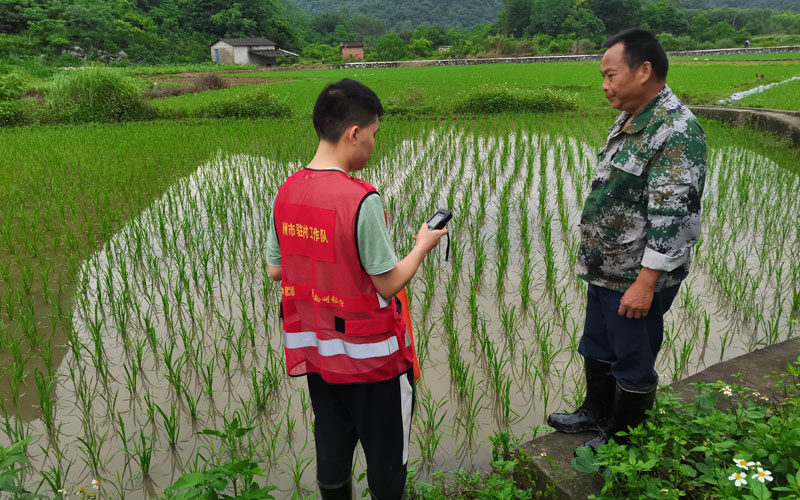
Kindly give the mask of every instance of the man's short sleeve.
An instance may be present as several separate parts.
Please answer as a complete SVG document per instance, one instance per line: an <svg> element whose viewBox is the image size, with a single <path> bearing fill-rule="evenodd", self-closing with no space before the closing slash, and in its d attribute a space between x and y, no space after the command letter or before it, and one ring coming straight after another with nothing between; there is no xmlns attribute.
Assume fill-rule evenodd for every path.
<svg viewBox="0 0 800 500"><path fill-rule="evenodd" d="M277 233L277 228L275 227L274 216L274 207L273 205L272 228L268 231L267 244L267 265L278 267L282 265L282 261Z"/></svg>
<svg viewBox="0 0 800 500"><path fill-rule="evenodd" d="M389 271L397 265L398 261L390 235L386 224L381 197L376 194L366 196L357 214L357 241L360 259L365 271L370 275L378 275Z"/></svg>

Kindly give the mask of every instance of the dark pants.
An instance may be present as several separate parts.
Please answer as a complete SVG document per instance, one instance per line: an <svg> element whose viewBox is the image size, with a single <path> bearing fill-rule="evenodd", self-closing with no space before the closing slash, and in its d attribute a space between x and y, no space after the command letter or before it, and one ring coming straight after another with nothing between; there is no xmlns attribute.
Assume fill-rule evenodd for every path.
<svg viewBox="0 0 800 500"><path fill-rule="evenodd" d="M590 284L587 291L586 319L583 333L578 350L584 357L610 362L613 375L622 388L636 392L652 388L658 381L658 376L654 368L657 356L663 340L664 318L678 292L679 284L654 294L653 301L647 316L639 319L630 319L617 313L623 293Z"/></svg>
<svg viewBox="0 0 800 500"><path fill-rule="evenodd" d="M358 384L328 384L317 374L308 374L307 379L315 420L315 437L317 461L317 479L322 488L335 488L341 486L351 477L353 456L357 442L360 440L366 456L368 482L371 494L378 500L399 500L404 496L407 471L408 447L410 435L410 426L414 403L414 391L413 372L409 372L383 382Z"/></svg>

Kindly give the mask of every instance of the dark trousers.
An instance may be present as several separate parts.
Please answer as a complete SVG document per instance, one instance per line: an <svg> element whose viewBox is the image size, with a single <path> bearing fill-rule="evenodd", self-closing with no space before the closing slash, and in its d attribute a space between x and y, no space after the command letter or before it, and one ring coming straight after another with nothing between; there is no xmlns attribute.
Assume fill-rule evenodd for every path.
<svg viewBox="0 0 800 500"><path fill-rule="evenodd" d="M317 478L321 488L335 488L344 484L351 477L353 456L357 442L360 440L366 456L368 482L371 494L378 500L398 500L404 497L406 479L410 426L414 403L414 389L413 372L409 371L397 377L382 382L359 384L328 384L317 374L308 374L307 378L311 402L314 411L317 464Z"/></svg>
<svg viewBox="0 0 800 500"><path fill-rule="evenodd" d="M658 383L658 376L654 368L658 352L663 342L664 318L678 292L679 285L655 293L647 316L639 319L630 319L617 313L624 293L589 284L587 292L586 318L583 335L579 345L579 353L587 358L610 362L612 374L623 389L637 392L651 388Z"/></svg>

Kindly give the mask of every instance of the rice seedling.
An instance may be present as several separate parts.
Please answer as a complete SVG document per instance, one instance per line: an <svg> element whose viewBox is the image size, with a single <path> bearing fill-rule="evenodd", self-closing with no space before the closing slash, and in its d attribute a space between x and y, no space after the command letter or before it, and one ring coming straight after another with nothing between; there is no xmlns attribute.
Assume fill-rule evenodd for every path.
<svg viewBox="0 0 800 500"><path fill-rule="evenodd" d="M100 476L100 471L104 469L106 461L102 455L102 448L106 440L107 435L104 432L101 436L97 427L90 422L82 421L83 432L83 436L78 436L77 440L83 453L81 458L89 471L96 477Z"/></svg>
<svg viewBox="0 0 800 500"><path fill-rule="evenodd" d="M54 388L56 384L56 380L52 378L43 375L36 369L34 373L40 406L42 411L44 424L47 431L51 433L54 431L55 419L55 403L51 397Z"/></svg>
<svg viewBox="0 0 800 500"><path fill-rule="evenodd" d="M170 411L168 415L161 407L157 407L158 412L162 418L163 429L167 437L169 445L171 449L175 449L180 433L180 423L176 415L175 408L171 403L170 406Z"/></svg>
<svg viewBox="0 0 800 500"><path fill-rule="evenodd" d="M138 471L142 478L146 478L150 476L153 454L156 451L153 444L153 435L146 435L143 430L139 430L138 437L138 441L134 439L132 450L126 450L139 467L139 471Z"/></svg>
<svg viewBox="0 0 800 500"><path fill-rule="evenodd" d="M445 405L445 399L435 401L428 390L417 400L421 410L420 413L425 416L417 421L421 427L416 434L416 440L418 444L420 452L419 459L421 463L433 463L436 456L436 452L444 435L442 427L447 411L442 409Z"/></svg>

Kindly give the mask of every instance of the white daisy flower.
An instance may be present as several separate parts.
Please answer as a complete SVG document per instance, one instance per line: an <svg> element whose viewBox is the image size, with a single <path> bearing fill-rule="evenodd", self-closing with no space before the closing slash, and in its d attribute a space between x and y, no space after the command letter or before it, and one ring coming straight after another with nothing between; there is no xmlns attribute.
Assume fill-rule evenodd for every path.
<svg viewBox="0 0 800 500"><path fill-rule="evenodd" d="M762 469L761 467L758 467L756 473L751 476L752 479L756 479L762 483L766 481L772 481L773 479L770 471Z"/></svg>
<svg viewBox="0 0 800 500"><path fill-rule="evenodd" d="M726 386L720 391L726 396L731 396L732 394L732 390L730 386Z"/></svg>
<svg viewBox="0 0 800 500"><path fill-rule="evenodd" d="M730 475L728 479L734 481L734 483L736 487L740 487L745 484L747 484L746 477L745 473L735 472Z"/></svg>
<svg viewBox="0 0 800 500"><path fill-rule="evenodd" d="M738 467L747 470L751 467L755 465L755 462L742 459L734 458L734 464Z"/></svg>

